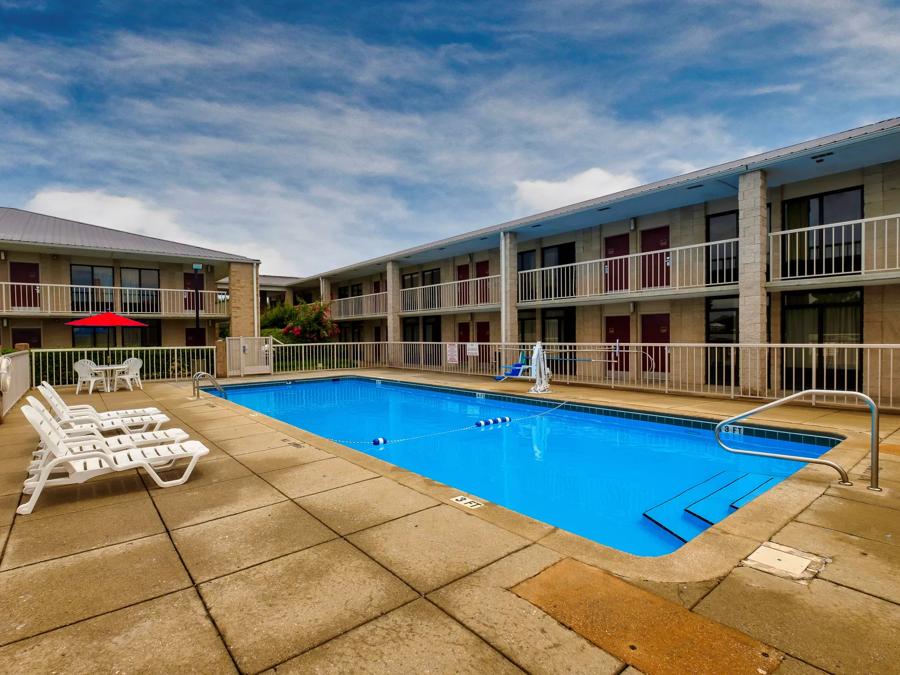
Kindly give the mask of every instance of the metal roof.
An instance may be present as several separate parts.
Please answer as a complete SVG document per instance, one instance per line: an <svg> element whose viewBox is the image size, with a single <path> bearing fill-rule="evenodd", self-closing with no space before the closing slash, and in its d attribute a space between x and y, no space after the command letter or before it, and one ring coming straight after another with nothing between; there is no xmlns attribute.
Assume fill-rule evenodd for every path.
<svg viewBox="0 0 900 675"><path fill-rule="evenodd" d="M259 287L263 290L267 290L265 287L280 289L285 289L300 281L301 277L277 275L268 275L260 274L258 278L259 280ZM217 285L223 288L227 288L230 280L227 276L217 280Z"/></svg>
<svg viewBox="0 0 900 675"><path fill-rule="evenodd" d="M890 119L736 160L540 213L485 227L302 278L296 284L308 285L320 277L347 278L374 273L393 260L412 264L498 246L500 232L518 231L520 241L579 229L735 195L737 190L736 178L741 174L760 169L767 170L769 187L900 159L900 116Z"/></svg>
<svg viewBox="0 0 900 675"><path fill-rule="evenodd" d="M77 249L118 253L126 255L183 258L201 261L242 262L259 262L254 259L153 237L8 207L0 207L0 243L43 246L48 248Z"/></svg>

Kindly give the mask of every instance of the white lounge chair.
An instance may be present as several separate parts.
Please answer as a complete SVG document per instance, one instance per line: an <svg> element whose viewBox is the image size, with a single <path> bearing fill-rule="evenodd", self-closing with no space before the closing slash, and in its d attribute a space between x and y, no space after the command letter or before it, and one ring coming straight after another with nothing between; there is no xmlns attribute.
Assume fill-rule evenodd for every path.
<svg viewBox="0 0 900 675"><path fill-rule="evenodd" d="M103 432L114 431L122 433L132 433L158 429L165 423L170 421L169 417L161 413L130 416L120 416L104 419L98 413L86 410L82 411L71 411L54 392L50 393L41 385L37 388L47 402L60 425L66 429L86 424L95 426Z"/></svg>
<svg viewBox="0 0 900 675"><path fill-rule="evenodd" d="M200 441L190 440L186 442L139 448L133 447L117 450L74 451L57 432L44 423L39 414L29 405L24 405L22 412L38 433L48 452L48 460L27 478L23 486L23 493L32 496L17 508L17 514L26 515L31 513L43 489L49 486L80 484L94 477L114 472L143 469L157 485L164 488L182 484L188 480L198 460L210 451ZM163 480L157 472L170 468L180 460L189 460L179 479Z"/></svg>
<svg viewBox="0 0 900 675"><path fill-rule="evenodd" d="M105 387L105 380L103 375L96 370L96 364L86 358L73 363L73 367L77 376L76 395L80 393L82 385L87 385L89 395L93 392L94 387L98 382Z"/></svg>
<svg viewBox="0 0 900 675"><path fill-rule="evenodd" d="M58 406L65 408L71 413L86 411L97 415L102 419L111 419L123 417L132 417L136 416L160 414L161 410L155 407L150 407L130 409L124 409L109 411L97 411L93 406L86 404L80 404L70 405L66 403L52 385L48 381L43 381L39 387L45 397L49 395L55 398Z"/></svg>
<svg viewBox="0 0 900 675"><path fill-rule="evenodd" d="M141 389L143 389L140 377L140 373L143 363L141 359L132 356L124 361L122 370L116 370L113 385L114 390L118 390L118 385L120 381L124 383L132 392L134 383Z"/></svg>
<svg viewBox="0 0 900 675"><path fill-rule="evenodd" d="M85 437L103 440L112 435L132 435L147 433L159 432L162 421L169 421L165 415L107 420L97 420L86 417L72 418L68 417L60 419L52 414L39 400L32 396L27 396L26 400L34 408L54 421L59 427L61 434L68 438L78 438ZM131 421L132 425L127 424Z"/></svg>

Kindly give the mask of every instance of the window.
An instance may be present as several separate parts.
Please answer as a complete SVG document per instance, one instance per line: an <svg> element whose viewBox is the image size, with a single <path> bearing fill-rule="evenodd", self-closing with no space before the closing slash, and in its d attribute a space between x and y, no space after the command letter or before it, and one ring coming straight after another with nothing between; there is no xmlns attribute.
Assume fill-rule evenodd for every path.
<svg viewBox="0 0 900 675"><path fill-rule="evenodd" d="M350 297L357 297L362 295L362 283L357 283L355 284L351 284L349 289L349 293Z"/></svg>
<svg viewBox="0 0 900 675"><path fill-rule="evenodd" d="M408 273L401 276L401 288L404 289L413 288L417 286L418 275L415 273Z"/></svg>
<svg viewBox="0 0 900 675"><path fill-rule="evenodd" d="M423 341L428 342L441 342L441 316L428 316L422 318Z"/></svg>
<svg viewBox="0 0 900 675"><path fill-rule="evenodd" d="M440 306L440 289L433 286L440 283L440 269L430 269L421 272L421 281L424 288L420 293L422 304L421 309L434 309Z"/></svg>
<svg viewBox="0 0 900 675"><path fill-rule="evenodd" d="M531 250L519 252L517 256L518 270L523 271L531 270L536 268L536 250Z"/></svg>
<svg viewBox="0 0 900 675"><path fill-rule="evenodd" d="M714 346L707 351L707 383L712 384L730 385L739 381L738 352L726 346L738 343L739 331L738 313L739 301L738 296L728 296L726 297L708 298L706 302L706 342ZM731 362L734 355L734 363Z"/></svg>
<svg viewBox="0 0 900 675"><path fill-rule="evenodd" d="M339 335L339 341L347 343L351 342L356 343L361 342L363 324L358 322L352 322L354 323L344 324Z"/></svg>
<svg viewBox="0 0 900 675"><path fill-rule="evenodd" d="M92 314L107 311L113 311L114 307L112 287L114 282L113 268L106 266L80 265L70 265L70 271L72 290L72 311Z"/></svg>
<svg viewBox="0 0 900 675"><path fill-rule="evenodd" d="M565 267L558 268L542 274L543 287L543 298L561 298L575 296L575 268ZM568 265L575 262L575 246L574 242L542 248L542 263L544 268Z"/></svg>
<svg viewBox="0 0 900 675"><path fill-rule="evenodd" d="M27 343L30 349L40 349L42 342L42 331L40 327L11 327L11 342L10 346L14 347L17 343Z"/></svg>
<svg viewBox="0 0 900 675"><path fill-rule="evenodd" d="M862 342L862 292L859 288L792 292L782 294L782 341L787 344L858 344ZM862 386L859 358L855 353L840 349L808 349L796 348L785 351L783 368L785 389L818 387L844 389L857 389Z"/></svg>
<svg viewBox="0 0 900 675"><path fill-rule="evenodd" d="M116 346L116 334L115 329L111 328L87 327L72 327L72 343L74 348L107 348Z"/></svg>
<svg viewBox="0 0 900 675"><path fill-rule="evenodd" d="M161 334L161 321L157 319L148 319L142 321L147 324L147 328L139 327L123 327L121 330L122 346L129 347L156 347L162 345Z"/></svg>
<svg viewBox="0 0 900 675"><path fill-rule="evenodd" d="M525 301L529 301L537 299L537 291L536 278L538 273L534 273L519 277L520 289L519 287L520 300ZM520 251L517 256L518 270L520 272L532 270L536 269L536 250Z"/></svg>
<svg viewBox="0 0 900 675"><path fill-rule="evenodd" d="M519 342L527 343L531 343L535 342L537 338L536 327L536 310L520 310L518 313L518 322Z"/></svg>
<svg viewBox="0 0 900 675"><path fill-rule="evenodd" d="M160 278L158 269L121 268L120 273L122 290L122 311L126 313L158 313L160 309Z"/></svg>
<svg viewBox="0 0 900 675"><path fill-rule="evenodd" d="M708 285L736 283L738 279L738 241L725 241L738 238L738 211L735 210L707 216L707 241L714 245L707 247L707 260L706 281Z"/></svg>
<svg viewBox="0 0 900 675"><path fill-rule="evenodd" d="M440 269L429 269L421 272L422 286L438 284L440 283Z"/></svg>
<svg viewBox="0 0 900 675"><path fill-rule="evenodd" d="M344 299L350 297L350 286L342 286L338 288L338 299Z"/></svg>
<svg viewBox="0 0 900 675"><path fill-rule="evenodd" d="M861 269L862 224L854 221L863 219L863 192L861 186L848 189L803 197L784 201L783 230L792 230L835 223L848 223L843 226L810 231L803 235L781 236L782 276L789 277L815 276L855 272Z"/></svg>

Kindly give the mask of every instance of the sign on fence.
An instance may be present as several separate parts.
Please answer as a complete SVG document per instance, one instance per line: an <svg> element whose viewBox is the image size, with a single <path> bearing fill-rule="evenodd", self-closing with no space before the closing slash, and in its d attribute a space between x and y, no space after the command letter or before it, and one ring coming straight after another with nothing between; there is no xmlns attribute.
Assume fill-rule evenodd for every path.
<svg viewBox="0 0 900 675"><path fill-rule="evenodd" d="M466 357L479 357L479 348L478 343L467 343L466 348Z"/></svg>
<svg viewBox="0 0 900 675"><path fill-rule="evenodd" d="M447 364L458 364L459 360L459 354L458 347L457 343L446 343L446 360Z"/></svg>

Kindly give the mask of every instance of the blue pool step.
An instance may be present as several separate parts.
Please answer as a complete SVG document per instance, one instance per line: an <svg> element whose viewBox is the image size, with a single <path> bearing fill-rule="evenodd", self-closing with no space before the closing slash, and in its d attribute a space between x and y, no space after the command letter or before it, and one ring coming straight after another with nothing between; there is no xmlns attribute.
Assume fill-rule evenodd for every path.
<svg viewBox="0 0 900 675"><path fill-rule="evenodd" d="M711 525L717 523L734 511L733 503L759 488L769 480L769 476L751 473L742 475L711 493L690 504L686 508L687 512L701 519Z"/></svg>
<svg viewBox="0 0 900 675"><path fill-rule="evenodd" d="M745 505L769 489L782 480L781 478L775 477L767 477L768 479L763 483L744 495L737 499L731 504L732 508L737 509Z"/></svg>
<svg viewBox="0 0 900 675"><path fill-rule="evenodd" d="M687 512L687 507L740 478L742 474L729 471L722 471L708 478L676 495L664 502L644 512L644 516L683 541L688 541L709 527L709 523Z"/></svg>

